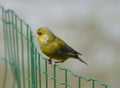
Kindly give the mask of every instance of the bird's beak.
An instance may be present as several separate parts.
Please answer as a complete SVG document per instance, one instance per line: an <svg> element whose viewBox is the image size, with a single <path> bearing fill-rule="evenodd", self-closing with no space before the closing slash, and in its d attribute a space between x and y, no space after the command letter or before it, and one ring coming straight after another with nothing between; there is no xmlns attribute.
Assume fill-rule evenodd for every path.
<svg viewBox="0 0 120 88"><path fill-rule="evenodd" d="M34 36L32 37L38 38L38 35L35 33L31 35Z"/></svg>

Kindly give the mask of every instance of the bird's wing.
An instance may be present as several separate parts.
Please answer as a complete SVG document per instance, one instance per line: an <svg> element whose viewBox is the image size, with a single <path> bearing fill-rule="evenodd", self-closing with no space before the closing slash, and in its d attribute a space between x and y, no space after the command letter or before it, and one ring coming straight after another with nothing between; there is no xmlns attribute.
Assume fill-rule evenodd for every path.
<svg viewBox="0 0 120 88"><path fill-rule="evenodd" d="M67 45L65 48L69 54L70 53L77 54L82 55L82 54L74 50L74 49Z"/></svg>
<svg viewBox="0 0 120 88"><path fill-rule="evenodd" d="M65 54L66 51L64 50L66 45L64 41L57 37L56 38L54 42L56 42L54 44L56 47L56 49L59 54L59 55L64 56L66 56L66 52Z"/></svg>
<svg viewBox="0 0 120 88"><path fill-rule="evenodd" d="M76 51L65 43L64 41L59 38L56 38L56 43L58 46L58 51L62 53L60 54L66 55L64 56L75 57L77 58L79 53L80 56L81 54L82 56L82 54Z"/></svg>
<svg viewBox="0 0 120 88"><path fill-rule="evenodd" d="M78 54L81 55L82 55L82 54L76 51L65 43L64 41L59 38L56 38L55 43L57 47L56 51L57 49L57 53L58 51L60 56L64 56L66 58L73 57L88 65L88 64L79 57Z"/></svg>

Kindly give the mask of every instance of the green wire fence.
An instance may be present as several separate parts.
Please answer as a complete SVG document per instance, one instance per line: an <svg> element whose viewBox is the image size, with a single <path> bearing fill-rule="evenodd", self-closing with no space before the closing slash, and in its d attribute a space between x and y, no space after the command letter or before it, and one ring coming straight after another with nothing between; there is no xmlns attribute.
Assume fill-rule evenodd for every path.
<svg viewBox="0 0 120 88"><path fill-rule="evenodd" d="M102 82L93 78L89 78L79 75L77 75L70 70L66 68L64 68L58 65L52 66L48 64L47 60L41 53L37 47L35 46L34 41L32 35L32 30L29 25L24 22L18 15L14 13L14 11L9 9L7 10L2 6L0 6L0 35L1 37L0 38L2 42L0 48L1 48L0 61L0 69L4 69L0 73L3 76L1 77L0 75L0 87L3 88L110 88L110 86L109 85Z"/></svg>

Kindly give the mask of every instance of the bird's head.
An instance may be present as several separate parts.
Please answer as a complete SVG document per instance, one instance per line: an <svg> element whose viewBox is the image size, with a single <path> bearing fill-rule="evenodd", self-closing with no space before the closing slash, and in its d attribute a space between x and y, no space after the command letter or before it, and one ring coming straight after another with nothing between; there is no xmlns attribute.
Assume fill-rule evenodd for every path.
<svg viewBox="0 0 120 88"><path fill-rule="evenodd" d="M39 43L41 43L45 44L50 42L54 40L52 39L55 39L55 36L48 28L44 27L40 27L42 28L38 28L37 32L36 32Z"/></svg>

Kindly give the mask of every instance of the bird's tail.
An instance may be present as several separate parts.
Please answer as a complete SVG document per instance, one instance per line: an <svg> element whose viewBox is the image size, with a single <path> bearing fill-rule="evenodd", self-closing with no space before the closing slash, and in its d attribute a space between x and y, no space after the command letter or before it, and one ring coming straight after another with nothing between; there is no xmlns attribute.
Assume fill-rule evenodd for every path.
<svg viewBox="0 0 120 88"><path fill-rule="evenodd" d="M86 62L79 57L76 58L85 64L88 65L87 62Z"/></svg>

